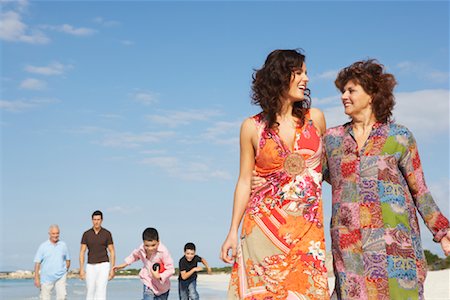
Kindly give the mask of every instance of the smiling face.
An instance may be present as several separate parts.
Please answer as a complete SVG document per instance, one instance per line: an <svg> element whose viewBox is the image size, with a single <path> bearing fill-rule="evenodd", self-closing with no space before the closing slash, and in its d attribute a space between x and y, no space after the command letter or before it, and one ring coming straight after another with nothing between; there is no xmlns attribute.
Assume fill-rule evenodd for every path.
<svg viewBox="0 0 450 300"><path fill-rule="evenodd" d="M59 237L60 233L59 228L55 227L51 227L49 230L49 238L50 242L54 243L55 244L59 241Z"/></svg>
<svg viewBox="0 0 450 300"><path fill-rule="evenodd" d="M159 245L159 241L154 240L148 241L149 240L145 240L143 241L145 252L146 250L146 254L149 256L153 255L157 250Z"/></svg>
<svg viewBox="0 0 450 300"><path fill-rule="evenodd" d="M361 85L353 81L348 81L345 85L342 92L341 99L344 106L345 112L348 115L353 118L354 117L361 114L368 115L372 114L372 97L368 94L365 91Z"/></svg>
<svg viewBox="0 0 450 300"><path fill-rule="evenodd" d="M185 252L185 254L186 260L190 262L191 261L192 261L195 255L195 250L190 249L186 249Z"/></svg>
<svg viewBox="0 0 450 300"><path fill-rule="evenodd" d="M289 87L286 93L286 98L293 100L294 102L303 100L305 97L305 91L307 87L307 83L309 82L309 79L307 75L307 69L305 64L303 64L301 69L294 69L291 74L291 77Z"/></svg>

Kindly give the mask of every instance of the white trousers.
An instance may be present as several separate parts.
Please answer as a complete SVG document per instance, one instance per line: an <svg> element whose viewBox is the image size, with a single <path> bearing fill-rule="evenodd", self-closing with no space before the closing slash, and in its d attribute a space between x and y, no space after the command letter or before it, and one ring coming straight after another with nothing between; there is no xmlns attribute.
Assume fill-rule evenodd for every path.
<svg viewBox="0 0 450 300"><path fill-rule="evenodd" d="M56 299L59 300L65 300L67 295L66 288L66 280L67 274L65 274L62 277L54 282L41 284L40 295L40 299L43 300L50 300L53 289L54 288L55 288L56 294Z"/></svg>
<svg viewBox="0 0 450 300"><path fill-rule="evenodd" d="M110 262L102 262L104 263L92 264L86 264L86 281L87 293L86 300L106 300L106 292L110 267Z"/></svg>

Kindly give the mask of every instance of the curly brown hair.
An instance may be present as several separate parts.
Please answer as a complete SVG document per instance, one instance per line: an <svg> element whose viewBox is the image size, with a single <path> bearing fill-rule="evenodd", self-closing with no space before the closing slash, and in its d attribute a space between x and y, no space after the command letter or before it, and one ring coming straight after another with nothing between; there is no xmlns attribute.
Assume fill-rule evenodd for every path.
<svg viewBox="0 0 450 300"><path fill-rule="evenodd" d="M397 83L395 77L391 74L385 72L384 66L374 59L369 59L362 61L358 61L343 69L339 72L335 81L336 86L343 94L345 85L350 81L355 83L361 85L365 92L372 97L372 107L375 117L378 122L386 123L391 121L392 113L395 103L395 98L393 92L393 90Z"/></svg>
<svg viewBox="0 0 450 300"><path fill-rule="evenodd" d="M276 115L281 111L282 105L281 96L289 88L292 72L302 69L305 59L305 55L301 53L297 48L292 50L274 50L268 56L262 68L258 70L254 70L252 85L252 103L258 105L262 108L268 127L271 128L275 125L279 125L276 121ZM304 100L294 103L292 115L298 118L301 126L305 119L305 115L311 104L310 94L310 90L306 88Z"/></svg>

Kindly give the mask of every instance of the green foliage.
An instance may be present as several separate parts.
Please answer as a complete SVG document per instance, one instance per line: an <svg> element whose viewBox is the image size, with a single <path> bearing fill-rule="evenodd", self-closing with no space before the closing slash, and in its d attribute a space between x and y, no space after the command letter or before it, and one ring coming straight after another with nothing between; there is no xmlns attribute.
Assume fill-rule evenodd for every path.
<svg viewBox="0 0 450 300"><path fill-rule="evenodd" d="M123 269L125 270L120 270L116 272L116 275L121 276L129 276L138 275L140 271L140 269ZM231 273L231 267L222 267L220 268L214 267L211 268L212 273ZM175 268L175 275L178 276L179 272L179 268ZM204 268L200 273L207 273L207 270Z"/></svg>
<svg viewBox="0 0 450 300"><path fill-rule="evenodd" d="M137 275L139 274L140 270L141 269L126 269L124 270L120 270L116 272L116 275L124 276Z"/></svg>
<svg viewBox="0 0 450 300"><path fill-rule="evenodd" d="M424 252L428 266L429 270L440 270L450 268L450 256L445 258L441 258L437 255L428 250L424 250Z"/></svg>
<svg viewBox="0 0 450 300"><path fill-rule="evenodd" d="M228 266L226 267L217 268L215 267L211 268L213 273L231 273L232 267Z"/></svg>

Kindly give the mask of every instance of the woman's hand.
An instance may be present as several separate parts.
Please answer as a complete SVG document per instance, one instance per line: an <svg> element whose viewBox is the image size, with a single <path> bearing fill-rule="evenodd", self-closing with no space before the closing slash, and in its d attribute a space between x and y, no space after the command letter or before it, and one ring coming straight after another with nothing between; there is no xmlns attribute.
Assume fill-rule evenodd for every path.
<svg viewBox="0 0 450 300"><path fill-rule="evenodd" d="M237 233L235 232L230 232L227 237L222 246L221 251L221 256L220 258L226 263L230 263L230 264L234 263L235 257L236 259L237 249ZM231 251L231 256L230 253L230 249Z"/></svg>
<svg viewBox="0 0 450 300"><path fill-rule="evenodd" d="M266 183L266 179L262 177L259 177L256 171L254 170L252 171L251 186L251 190L253 191L260 187L264 184Z"/></svg>
<svg viewBox="0 0 450 300"><path fill-rule="evenodd" d="M450 228L447 232L447 234L441 239L440 243L445 255L448 256L450 255Z"/></svg>

